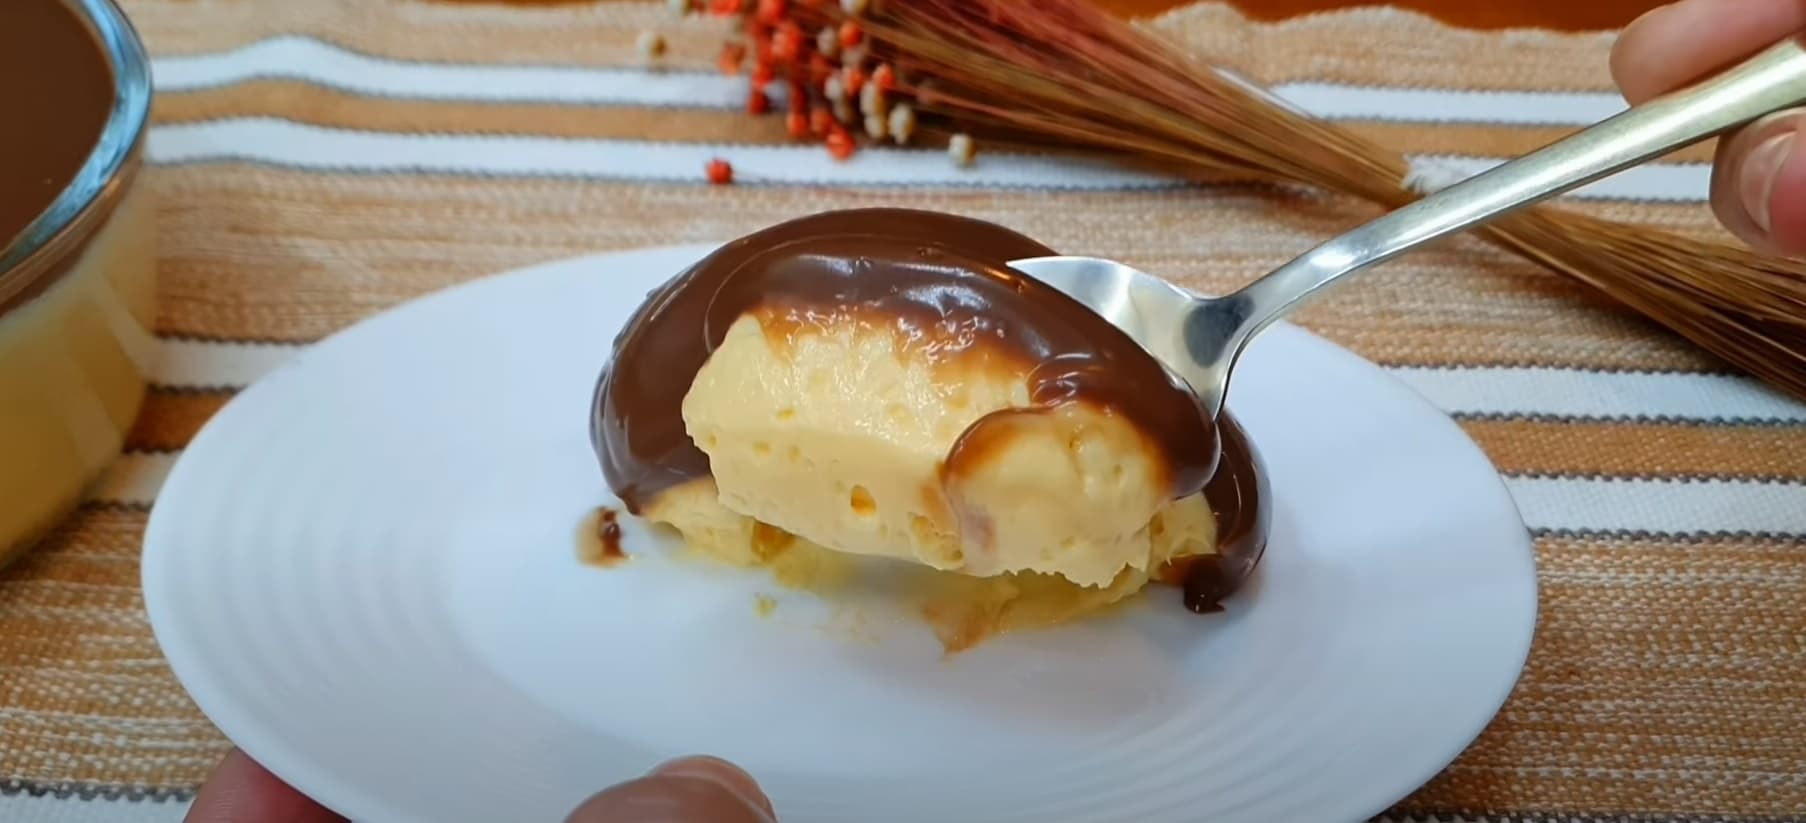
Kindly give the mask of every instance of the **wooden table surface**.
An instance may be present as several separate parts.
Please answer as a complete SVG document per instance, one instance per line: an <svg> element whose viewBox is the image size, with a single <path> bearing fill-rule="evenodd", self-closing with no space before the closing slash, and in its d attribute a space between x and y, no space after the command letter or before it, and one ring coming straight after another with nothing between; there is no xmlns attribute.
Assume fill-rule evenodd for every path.
<svg viewBox="0 0 1806 823"><path fill-rule="evenodd" d="M1391 5L1424 11L1453 24L1478 28L1529 26L1576 30L1620 28L1647 10L1665 4L1659 0L1231 0L1250 15L1271 19L1330 9L1375 5ZM1155 13L1191 0L1100 0L1106 5L1130 14Z"/></svg>
<svg viewBox="0 0 1806 823"><path fill-rule="evenodd" d="M1664 4L1661 0L1229 0L1251 16L1264 19L1277 19L1319 11L1352 7L1390 5L1423 11L1452 24L1474 28L1538 27L1568 30L1619 29L1645 11ZM1097 0L1101 5L1131 16L1154 14L1196 0ZM455 0L459 2L484 3L502 2L523 5L540 4L545 5L587 3L597 0Z"/></svg>

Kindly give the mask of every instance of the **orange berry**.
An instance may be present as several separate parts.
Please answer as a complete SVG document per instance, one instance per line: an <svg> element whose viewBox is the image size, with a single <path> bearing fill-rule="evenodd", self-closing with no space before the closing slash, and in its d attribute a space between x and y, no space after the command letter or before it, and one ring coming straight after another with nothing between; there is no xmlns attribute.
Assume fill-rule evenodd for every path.
<svg viewBox="0 0 1806 823"><path fill-rule="evenodd" d="M756 63L761 64L769 64L775 62L775 57L772 52L771 38L761 37L754 40L754 58Z"/></svg>
<svg viewBox="0 0 1806 823"><path fill-rule="evenodd" d="M863 38L863 31L855 22L848 20L839 27L839 38L842 46L849 48L858 44Z"/></svg>
<svg viewBox="0 0 1806 823"><path fill-rule="evenodd" d="M710 12L715 15L720 16L731 16L737 14L741 11L743 4L743 0L713 0L710 5Z"/></svg>
<svg viewBox="0 0 1806 823"><path fill-rule="evenodd" d="M844 85L849 96L859 95L867 79L866 73L856 68L849 68L845 74Z"/></svg>
<svg viewBox="0 0 1806 823"><path fill-rule="evenodd" d="M786 116L786 131L792 138L801 139L807 137L810 131L809 118L802 112L793 110Z"/></svg>
<svg viewBox="0 0 1806 823"><path fill-rule="evenodd" d="M718 66L722 73L731 75L739 72L745 57L745 46L738 44L725 44L718 58Z"/></svg>
<svg viewBox="0 0 1806 823"><path fill-rule="evenodd" d="M871 79L880 90L887 92L894 90L896 83L895 73L889 64L881 64L874 71Z"/></svg>
<svg viewBox="0 0 1806 823"><path fill-rule="evenodd" d="M828 150L835 159L843 161L851 157L854 152L855 147L853 139L846 129L838 124L833 124L830 129L826 139Z"/></svg>
<svg viewBox="0 0 1806 823"><path fill-rule="evenodd" d="M810 58L810 82L814 85L822 85L836 69L832 62L818 52Z"/></svg>
<svg viewBox="0 0 1806 823"><path fill-rule="evenodd" d="M761 90L771 83L774 77L774 72L770 65L762 63L755 67L751 75L751 84L753 88Z"/></svg>
<svg viewBox="0 0 1806 823"><path fill-rule="evenodd" d="M827 134L834 122L833 116L827 107L817 105L811 108L809 115L809 128L812 133L818 136Z"/></svg>
<svg viewBox="0 0 1806 823"><path fill-rule="evenodd" d="M785 0L759 0L756 9L756 17L763 22L775 23L784 16L786 9Z"/></svg>
<svg viewBox="0 0 1806 823"><path fill-rule="evenodd" d="M803 37L800 29L795 23L787 21L772 35L771 53L776 60L785 61L793 61L801 58L803 54Z"/></svg>
<svg viewBox="0 0 1806 823"><path fill-rule="evenodd" d="M748 112L755 115L764 114L769 110L770 103L768 95L762 89L753 89L748 96L746 107Z"/></svg>
<svg viewBox="0 0 1806 823"><path fill-rule="evenodd" d="M718 158L709 161L706 167L707 178L711 184L720 185L727 185L733 182L733 168L727 161Z"/></svg>

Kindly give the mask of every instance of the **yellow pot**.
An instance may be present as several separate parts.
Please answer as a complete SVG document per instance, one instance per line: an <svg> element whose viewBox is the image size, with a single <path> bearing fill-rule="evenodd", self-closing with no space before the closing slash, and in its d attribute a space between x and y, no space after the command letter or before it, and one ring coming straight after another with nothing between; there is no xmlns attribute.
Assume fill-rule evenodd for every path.
<svg viewBox="0 0 1806 823"><path fill-rule="evenodd" d="M152 331L155 317L155 225L150 193L138 184L151 92L148 62L140 40L113 0L7 0L7 23L0 27L0 132L0 566L15 559L64 519L117 455L141 405L158 347Z"/></svg>

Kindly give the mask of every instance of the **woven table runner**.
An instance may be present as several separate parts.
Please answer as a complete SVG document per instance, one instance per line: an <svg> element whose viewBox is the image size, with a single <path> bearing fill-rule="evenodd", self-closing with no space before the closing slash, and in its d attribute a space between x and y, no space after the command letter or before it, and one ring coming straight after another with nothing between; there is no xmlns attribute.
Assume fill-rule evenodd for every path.
<svg viewBox="0 0 1806 823"><path fill-rule="evenodd" d="M972 168L874 152L837 164L819 147L788 144L780 120L743 115L740 82L712 72L719 32L710 20L673 21L662 2L540 6L363 0L136 0L125 4L155 56L156 99L147 183L159 194L162 364L129 447L89 503L42 546L0 575L0 820L175 820L227 744L173 680L148 627L138 587L140 537L160 479L196 430L238 390L312 342L398 302L493 272L603 250L730 238L780 220L828 208L901 204L1001 221L1067 252L1115 257L1209 291L1226 291L1375 212L1367 205L1325 195L1126 181L1119 175L992 153ZM1397 820L1780 820L1806 809L1806 407L1769 392L1637 317L1596 301L1571 282L1470 239L1454 239L1384 266L1304 310L1297 322L1382 365L1456 418L1497 463L1535 536L1542 588L1538 636L1522 681L1497 719L1461 758L1388 815ZM1256 24L1225 6L1202 3L1149 24L1273 88L1295 103L1405 152L1474 167L1530 149L1622 107L1605 72L1610 36L1460 31L1405 12L1368 9ZM1595 185L1565 200L1565 207L1703 236L1720 234L1703 204L1710 149L1697 148ZM659 75L641 72L634 41L643 30L663 31L671 47ZM737 185L708 185L703 167L714 156L734 163Z"/></svg>

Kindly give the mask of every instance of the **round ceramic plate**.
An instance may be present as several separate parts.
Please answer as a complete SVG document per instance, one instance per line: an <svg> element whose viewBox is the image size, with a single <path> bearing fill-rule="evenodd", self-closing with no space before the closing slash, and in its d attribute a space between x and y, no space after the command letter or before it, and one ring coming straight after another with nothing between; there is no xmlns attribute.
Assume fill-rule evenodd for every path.
<svg viewBox="0 0 1806 823"><path fill-rule="evenodd" d="M202 430L168 478L147 530L142 577L150 620L176 674L203 710L235 742L289 783L360 822L558 821L585 796L681 753L714 753L747 766L769 790L784 821L1359 821L1399 800L1453 759L1494 715L1519 675L1533 632L1537 586L1530 542L1507 491L1485 457L1444 415L1372 365L1293 327L1276 326L1250 349L1230 402L1268 463L1275 506L1272 539L1254 583L1217 616L1186 613L1173 589L1151 588L1136 606L1085 623L1003 636L949 659L924 623L881 602L828 600L778 587L766 573L685 561L669 536L626 522L627 563L604 570L578 561L578 525L596 506L610 503L586 434L590 393L619 327L648 291L710 249L688 246L575 259L467 284L381 314L310 349L233 400Z"/></svg>

